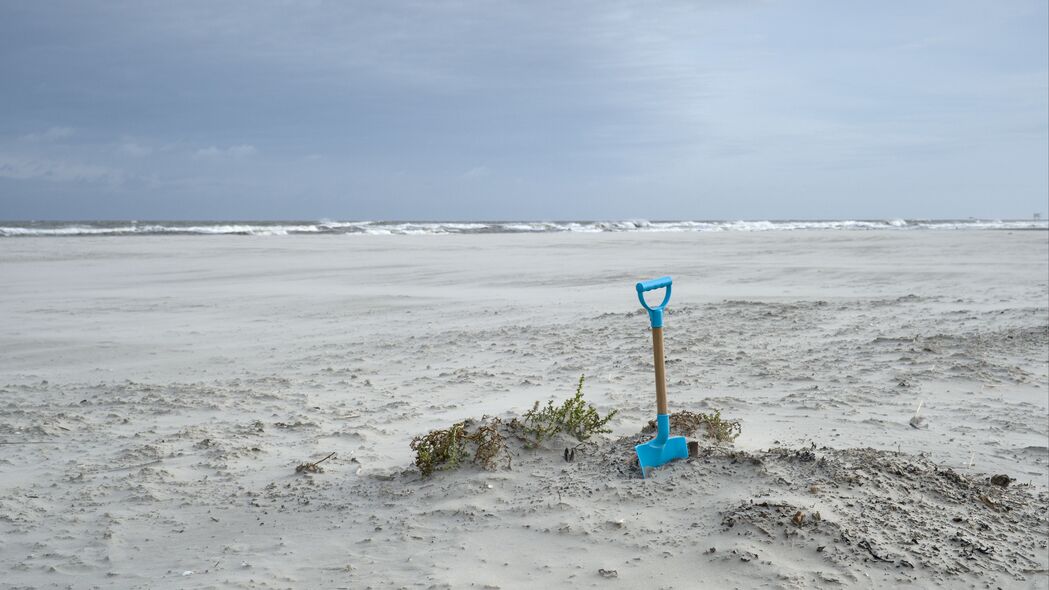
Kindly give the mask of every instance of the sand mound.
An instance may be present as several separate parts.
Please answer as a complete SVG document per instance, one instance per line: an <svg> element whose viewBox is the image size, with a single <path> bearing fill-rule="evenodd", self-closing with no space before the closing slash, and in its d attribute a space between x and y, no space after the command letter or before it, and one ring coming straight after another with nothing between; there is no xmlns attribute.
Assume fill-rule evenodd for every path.
<svg viewBox="0 0 1049 590"><path fill-rule="evenodd" d="M565 461L563 449L552 443L534 450L509 442L513 468L484 471L470 466L424 478L411 469L358 480L352 493L360 498L385 499L392 510L377 530L409 531L415 523L441 515L479 541L493 535L512 536L514 530L528 530L556 544L599 546L609 555L636 554L622 563L603 563L601 577L630 577L633 570L674 567L665 560L703 561L742 585L770 579L805 585L837 582L936 583L950 586L978 580L1005 580L1038 585L1046 576L1049 494L1034 488L983 475L957 473L922 456L870 449L778 448L749 453L733 449L731 445L701 446L698 455L659 468L649 480L641 480L632 447L651 438L643 431L633 436L601 439L575 446L574 461Z"/></svg>

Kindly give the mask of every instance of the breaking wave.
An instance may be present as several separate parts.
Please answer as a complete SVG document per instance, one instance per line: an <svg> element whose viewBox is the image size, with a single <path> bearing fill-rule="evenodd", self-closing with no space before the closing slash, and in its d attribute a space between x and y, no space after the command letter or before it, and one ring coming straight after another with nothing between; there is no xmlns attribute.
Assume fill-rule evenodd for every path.
<svg viewBox="0 0 1049 590"><path fill-rule="evenodd" d="M1048 220L891 220L687 221L658 221L636 220L608 221L535 221L463 222L348 221L216 222L0 222L0 237L172 235L249 235L278 236L302 234L419 235L508 233L554 233L563 232L586 233L619 232L736 232L822 230L1048 230Z"/></svg>

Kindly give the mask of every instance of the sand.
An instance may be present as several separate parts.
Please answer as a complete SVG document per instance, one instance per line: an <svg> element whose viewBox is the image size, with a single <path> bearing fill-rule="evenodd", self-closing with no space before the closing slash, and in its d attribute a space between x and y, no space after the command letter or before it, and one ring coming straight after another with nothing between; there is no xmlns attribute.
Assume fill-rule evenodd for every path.
<svg viewBox="0 0 1049 590"><path fill-rule="evenodd" d="M916 230L412 236L159 236L0 239L0 496L0 587L521 588L548 587L645 588L967 587L1049 588L1049 234L1043 231L926 231ZM574 462L565 462L563 439L533 450L512 443L510 469L485 470L472 466L423 478L412 464L411 437L467 418L520 416L536 400L566 399L585 373L585 395L602 413L617 409L611 432L578 447ZM634 281L666 274L676 279L665 327L670 410L713 411L741 421L742 435L733 443L703 442L699 456L668 465L644 481L629 460L655 407L647 321L634 296ZM296 473L295 466L332 454L320 473ZM1000 473L1014 479L1005 489L987 479ZM920 429L908 424L921 401Z"/></svg>

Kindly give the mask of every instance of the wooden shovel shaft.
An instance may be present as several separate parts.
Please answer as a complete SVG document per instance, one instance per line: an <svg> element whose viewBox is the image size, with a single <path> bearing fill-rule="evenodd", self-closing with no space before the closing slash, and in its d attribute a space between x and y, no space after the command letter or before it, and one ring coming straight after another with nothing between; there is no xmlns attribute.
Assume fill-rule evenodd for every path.
<svg viewBox="0 0 1049 590"><path fill-rule="evenodd" d="M655 375L657 403L657 414L668 414L667 405L664 358L663 333L662 328L652 328Z"/></svg>

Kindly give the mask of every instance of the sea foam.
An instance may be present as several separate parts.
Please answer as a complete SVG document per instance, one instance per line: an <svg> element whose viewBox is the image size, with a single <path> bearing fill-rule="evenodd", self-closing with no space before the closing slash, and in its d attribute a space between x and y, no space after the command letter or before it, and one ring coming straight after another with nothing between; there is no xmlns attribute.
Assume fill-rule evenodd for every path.
<svg viewBox="0 0 1049 590"><path fill-rule="evenodd" d="M147 235L229 235L280 236L304 234L414 235L479 234L494 233L563 233L662 232L732 232L865 230L1049 230L1049 220L916 220L890 219L885 220L713 220L651 221L645 220L460 222L374 221L347 221L199 222L0 222L0 237L122 236Z"/></svg>

